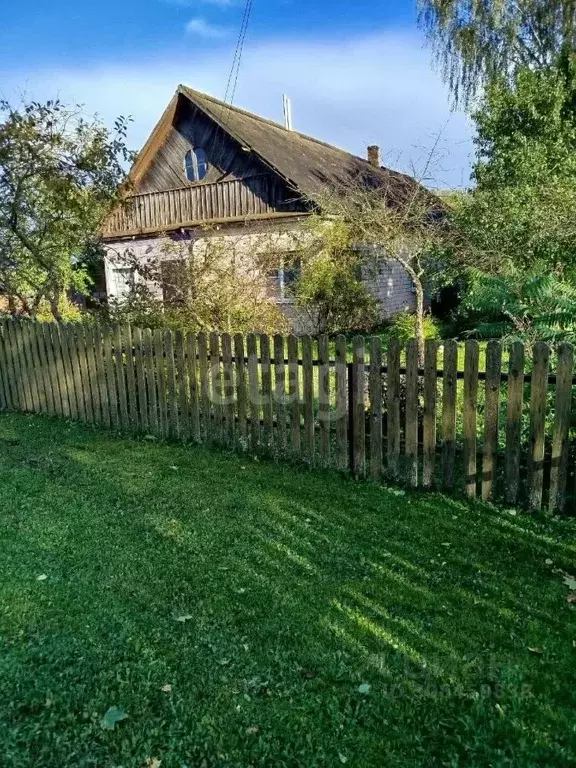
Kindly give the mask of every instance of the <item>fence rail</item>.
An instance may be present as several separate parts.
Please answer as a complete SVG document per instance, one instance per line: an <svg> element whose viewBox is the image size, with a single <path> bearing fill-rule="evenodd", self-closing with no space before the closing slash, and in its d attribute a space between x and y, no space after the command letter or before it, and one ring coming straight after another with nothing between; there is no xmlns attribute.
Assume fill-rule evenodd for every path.
<svg viewBox="0 0 576 768"><path fill-rule="evenodd" d="M0 321L0 409L59 415L129 432L194 442L216 443L246 451L302 461L315 466L336 468L359 477L394 480L410 487L434 488L556 512L574 511L574 444L571 433L574 380L574 354L568 343L553 351L544 343L535 344L529 357L519 342L506 349L499 342L489 342L485 351L485 370L479 370L479 345L475 340L464 343L464 365L458 364L458 345L454 341L426 343L424 365L420 365L414 339L403 347L393 339L384 351L379 338L355 337L350 346L345 338L249 335L185 334L179 331L100 326L96 323L44 324L22 319Z"/></svg>

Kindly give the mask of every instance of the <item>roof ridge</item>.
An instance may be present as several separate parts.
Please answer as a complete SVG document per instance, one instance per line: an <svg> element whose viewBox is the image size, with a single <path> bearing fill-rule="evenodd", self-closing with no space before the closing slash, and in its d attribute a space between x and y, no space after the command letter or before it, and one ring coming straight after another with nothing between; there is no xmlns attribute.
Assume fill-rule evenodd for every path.
<svg viewBox="0 0 576 768"><path fill-rule="evenodd" d="M299 131L288 129L280 123L247 110L227 103L211 95L191 88L181 83L178 87L186 94L190 94L207 99L224 108L247 116L260 122L280 129L290 134L331 149L336 150L365 163L369 166L369 161L362 157L342 148L321 140Z"/></svg>

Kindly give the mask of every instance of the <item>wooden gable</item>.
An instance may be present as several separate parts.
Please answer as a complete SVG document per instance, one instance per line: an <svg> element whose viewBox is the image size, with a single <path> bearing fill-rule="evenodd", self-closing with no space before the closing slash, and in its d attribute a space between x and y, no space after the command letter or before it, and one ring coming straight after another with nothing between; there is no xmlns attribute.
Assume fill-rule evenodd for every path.
<svg viewBox="0 0 576 768"><path fill-rule="evenodd" d="M235 179L243 179L265 173L274 173L248 149L243 149L240 143L235 140L218 124L184 96L178 93L174 112L161 144L157 147L143 174L134 180L135 184L134 192L139 194L157 192ZM191 182L187 179L185 171L185 154L191 148L202 148L206 154L209 166L207 174L201 182ZM225 126L227 111L223 110L222 121Z"/></svg>

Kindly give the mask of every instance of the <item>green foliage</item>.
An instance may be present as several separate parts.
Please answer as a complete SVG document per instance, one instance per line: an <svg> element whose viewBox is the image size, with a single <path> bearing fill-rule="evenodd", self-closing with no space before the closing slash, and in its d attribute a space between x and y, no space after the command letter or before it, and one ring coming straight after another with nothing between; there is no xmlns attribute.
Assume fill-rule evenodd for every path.
<svg viewBox="0 0 576 768"><path fill-rule="evenodd" d="M80 263L84 253L95 248L102 218L116 198L119 184L124 180L124 163L132 156L125 147L126 120L119 118L112 133L98 120L85 120L80 107L68 108L56 100L43 104L32 102L17 108L0 101L0 207L0 286L10 298L10 310L35 316L42 301L47 301L54 316L59 317L59 303L69 290L86 293L89 281L86 268Z"/></svg>
<svg viewBox="0 0 576 768"><path fill-rule="evenodd" d="M404 493L372 483L346 483L337 475L186 446L116 438L90 427L44 418L5 413L0 416L1 606L0 740L5 768L122 766L133 768L162 760L162 766L385 766L395 768L446 766L574 766L574 608L565 601L570 590L558 568L574 575L576 521L502 512L435 494ZM101 728L102 715L113 705L130 716L111 730Z"/></svg>
<svg viewBox="0 0 576 768"><path fill-rule="evenodd" d="M511 83L499 77L488 85L479 107L473 114L477 133L475 140L477 150L474 178L479 188L486 192L506 187L538 186L576 178L576 124L573 107L576 97L576 85L573 77L556 68L537 70L522 68L517 71Z"/></svg>
<svg viewBox="0 0 576 768"><path fill-rule="evenodd" d="M415 338L416 332L416 316L412 313L404 312L398 314L384 330L384 338L397 338L403 345L410 339ZM423 321L424 338L437 339L441 338L441 331L439 325L431 315L425 315Z"/></svg>
<svg viewBox="0 0 576 768"><path fill-rule="evenodd" d="M488 275L478 270L470 270L469 285L462 302L462 313L468 313L472 322L475 317L478 323L472 327L474 334L481 338L501 338L522 340L531 343L538 339L550 342L576 341L576 286L560 281L551 273L546 274L526 275L520 270L513 275Z"/></svg>
<svg viewBox="0 0 576 768"><path fill-rule="evenodd" d="M427 31L443 68L448 83L457 100L468 102L490 82L506 73L511 80L520 68L546 68L552 65L565 65L570 59L576 44L576 14L573 0L504 0L485 2L470 0L418 0L420 23Z"/></svg>
<svg viewBox="0 0 576 768"><path fill-rule="evenodd" d="M312 314L321 332L336 333L343 331L370 331L378 324L379 316L378 302L368 291L360 278L361 260L358 253L348 248L327 248L312 258L303 261L301 274L295 285L294 294L298 305Z"/></svg>

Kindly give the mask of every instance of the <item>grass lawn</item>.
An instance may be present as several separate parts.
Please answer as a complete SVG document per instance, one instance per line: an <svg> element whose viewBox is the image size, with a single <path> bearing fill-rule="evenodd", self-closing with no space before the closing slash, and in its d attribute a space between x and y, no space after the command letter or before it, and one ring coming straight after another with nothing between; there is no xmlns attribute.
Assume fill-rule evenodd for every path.
<svg viewBox="0 0 576 768"><path fill-rule="evenodd" d="M574 574L576 521L536 519L431 495L414 494L348 481L335 474L307 471L201 449L117 439L88 427L21 415L1 415L0 430L0 764L6 768L99 766L193 768L216 766L376 766L405 768L427 766L576 766L576 606L567 603L568 589L559 570ZM102 727L103 715L113 706L129 716L112 729Z"/></svg>

